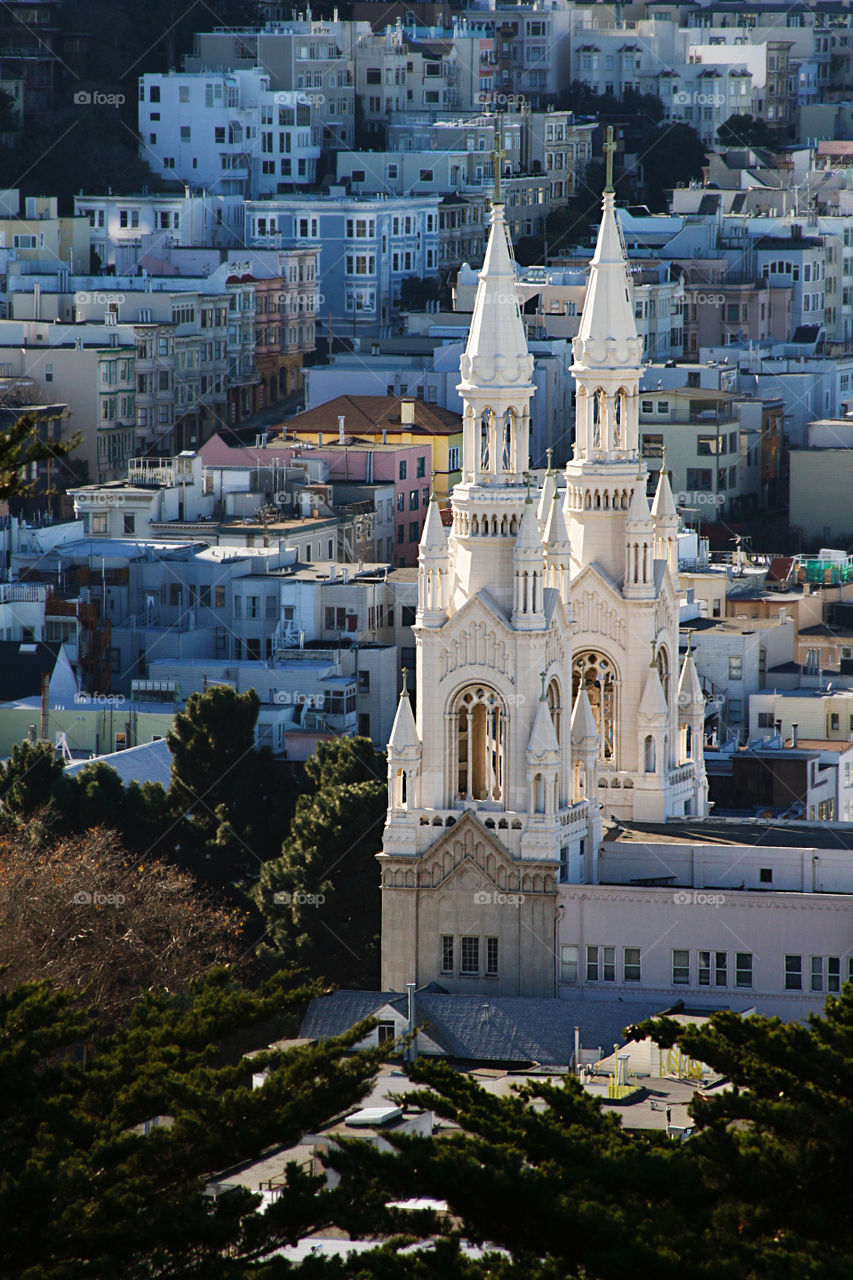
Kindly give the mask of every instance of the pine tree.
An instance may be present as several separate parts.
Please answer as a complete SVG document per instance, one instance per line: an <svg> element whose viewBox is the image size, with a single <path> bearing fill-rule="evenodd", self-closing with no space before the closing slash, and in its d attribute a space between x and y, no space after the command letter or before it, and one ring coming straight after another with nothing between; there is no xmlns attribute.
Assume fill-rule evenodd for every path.
<svg viewBox="0 0 853 1280"><path fill-rule="evenodd" d="M378 938L380 923L379 871L376 861L387 804L384 758L366 737L322 742L304 770L311 790L300 798L280 857L264 864L253 899L261 911L267 930L267 950L347 987L375 987L378 981Z"/></svg>
<svg viewBox="0 0 853 1280"><path fill-rule="evenodd" d="M365 1034L365 1025L321 1046L264 1054L249 1063L233 1050L235 1038L287 1015L314 992L279 976L252 995L236 986L225 971L216 971L186 998L149 997L84 1066L68 1049L88 1037L92 1026L75 1010L70 993L51 991L47 982L27 984L0 996L0 1146L4 1155L0 1183L0 1274L37 1280L174 1277L230 1280L256 1274L283 1274L283 1266L256 1267L257 1259L329 1222L334 1203L322 1189L323 1180L290 1167L286 1189L263 1215L258 1212L260 1196L241 1190L213 1203L202 1194L205 1184L220 1170L259 1158L267 1149L297 1143L301 1135L355 1104L366 1092L377 1064L376 1053L346 1054L345 1049ZM270 1070L263 1087L253 1091L250 1074L264 1066ZM143 1123L159 1115L171 1121L144 1134Z"/></svg>

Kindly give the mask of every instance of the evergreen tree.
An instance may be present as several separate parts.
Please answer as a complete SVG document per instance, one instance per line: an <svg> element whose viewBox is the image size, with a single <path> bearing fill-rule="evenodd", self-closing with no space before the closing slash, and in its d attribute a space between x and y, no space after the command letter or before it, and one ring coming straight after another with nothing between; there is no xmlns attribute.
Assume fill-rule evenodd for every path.
<svg viewBox="0 0 853 1280"><path fill-rule="evenodd" d="M13 745L9 760L0 766L0 806L5 815L15 820L28 819L38 810L52 803L63 809L70 803L69 781L64 774L64 767L50 744L25 742Z"/></svg>
<svg viewBox="0 0 853 1280"><path fill-rule="evenodd" d="M321 1190L324 1180L289 1166L285 1191L262 1215L259 1196L240 1189L212 1204L202 1190L217 1171L257 1159L272 1147L296 1144L302 1134L356 1103L368 1089L377 1064L377 1053L346 1054L345 1050L366 1033L367 1024L321 1046L262 1054L250 1062L240 1057L246 1047L267 1042L271 1018L279 1025L314 992L279 974L253 995L243 991L220 969L196 986L187 1000L150 996L97 1050L86 1067L68 1049L91 1035L91 1024L77 1012L70 993L52 991L48 982L26 984L0 996L0 1144L4 1153L0 1187L0 1274L36 1280L173 1277L224 1280L285 1273L285 1265L259 1265L262 1256L328 1223L335 1200ZM250 1074L264 1067L270 1071L262 1087L253 1091ZM160 1115L170 1121L144 1134L144 1123Z"/></svg>
<svg viewBox="0 0 853 1280"><path fill-rule="evenodd" d="M253 898L262 913L267 933L266 950L348 987L374 987L378 980L378 938L380 923L379 870L376 862L387 805L384 758L367 737L322 742L304 769L310 790L300 798L280 857L264 864Z"/></svg>
<svg viewBox="0 0 853 1280"><path fill-rule="evenodd" d="M491 1243L506 1250L519 1275L538 1280L620 1280L627 1275L722 1280L844 1280L853 1273L853 1225L846 1179L853 1129L853 986L849 985L806 1025L724 1011L702 1026L685 1026L670 1019L652 1020L628 1031L634 1037L650 1035L663 1046L675 1045L729 1079L730 1087L692 1099L695 1132L688 1142L674 1142L661 1133L626 1129L571 1077L562 1085L528 1083L511 1097L496 1097L446 1064L422 1057L407 1070L423 1089L406 1095L407 1103L427 1106L460 1130L440 1140L389 1135L390 1153L348 1144L329 1158L341 1174L342 1222L358 1233L407 1231L422 1239L438 1232ZM416 1195L447 1200L453 1219L435 1220L386 1208L390 1201ZM365 1258L364 1275L383 1275Z"/></svg>
<svg viewBox="0 0 853 1280"><path fill-rule="evenodd" d="M717 137L720 146L727 148L772 148L778 145L774 135L762 118L754 118L749 114L742 115L734 113L718 128Z"/></svg>

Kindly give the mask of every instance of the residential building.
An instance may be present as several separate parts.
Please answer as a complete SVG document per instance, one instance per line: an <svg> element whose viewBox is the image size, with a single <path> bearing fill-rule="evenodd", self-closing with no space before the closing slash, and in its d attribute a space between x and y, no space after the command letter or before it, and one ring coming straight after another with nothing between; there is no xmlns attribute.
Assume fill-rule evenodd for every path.
<svg viewBox="0 0 853 1280"><path fill-rule="evenodd" d="M400 326L401 291L404 278L421 279L438 271L438 198L353 197L339 187L332 187L327 194L279 196L262 201L246 201L245 241L254 247L316 249L318 256L317 270L322 290L317 300L318 337L321 332L330 349L335 338L351 340L388 334Z"/></svg>
<svg viewBox="0 0 853 1280"><path fill-rule="evenodd" d="M315 184L322 141L322 128L314 113L313 98L303 92L271 90L269 73L259 68L249 70L189 73L147 74L139 78L140 155L160 177L179 179L196 189L250 198L308 187Z"/></svg>
<svg viewBox="0 0 853 1280"><path fill-rule="evenodd" d="M194 51L184 59L184 71L190 73L225 70L235 72L262 68L269 77L271 92L305 92L310 98L321 133L317 141L324 151L350 148L354 145L356 45L360 37L369 33L369 23L295 17L289 11L285 21L272 20L257 28L228 27L213 31L196 33Z"/></svg>

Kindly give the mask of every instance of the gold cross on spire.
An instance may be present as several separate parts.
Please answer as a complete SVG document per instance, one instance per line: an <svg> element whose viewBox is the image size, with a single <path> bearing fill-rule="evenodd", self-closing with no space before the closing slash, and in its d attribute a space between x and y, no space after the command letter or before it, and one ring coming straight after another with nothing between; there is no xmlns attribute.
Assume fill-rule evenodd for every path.
<svg viewBox="0 0 853 1280"><path fill-rule="evenodd" d="M614 193L613 180L613 157L616 150L616 144L614 140L614 133L613 126L608 126L606 133L606 140L603 145L603 149L605 154L606 170L606 174L605 193Z"/></svg>
<svg viewBox="0 0 853 1280"><path fill-rule="evenodd" d="M501 186L502 167L506 154L502 145L502 128L501 124L496 124L494 149L492 154L494 175L494 195L493 200L494 204L502 203Z"/></svg>

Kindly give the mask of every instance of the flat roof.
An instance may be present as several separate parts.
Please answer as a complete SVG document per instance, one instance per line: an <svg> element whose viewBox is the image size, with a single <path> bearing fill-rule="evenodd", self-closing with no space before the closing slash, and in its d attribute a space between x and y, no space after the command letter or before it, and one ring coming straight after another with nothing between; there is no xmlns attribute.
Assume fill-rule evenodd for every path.
<svg viewBox="0 0 853 1280"><path fill-rule="evenodd" d="M815 824L785 822L711 819L662 823L632 823L622 822L605 830L605 840L611 843L628 844L671 844L765 846L793 848L853 849L853 825L831 826L825 823Z"/></svg>

